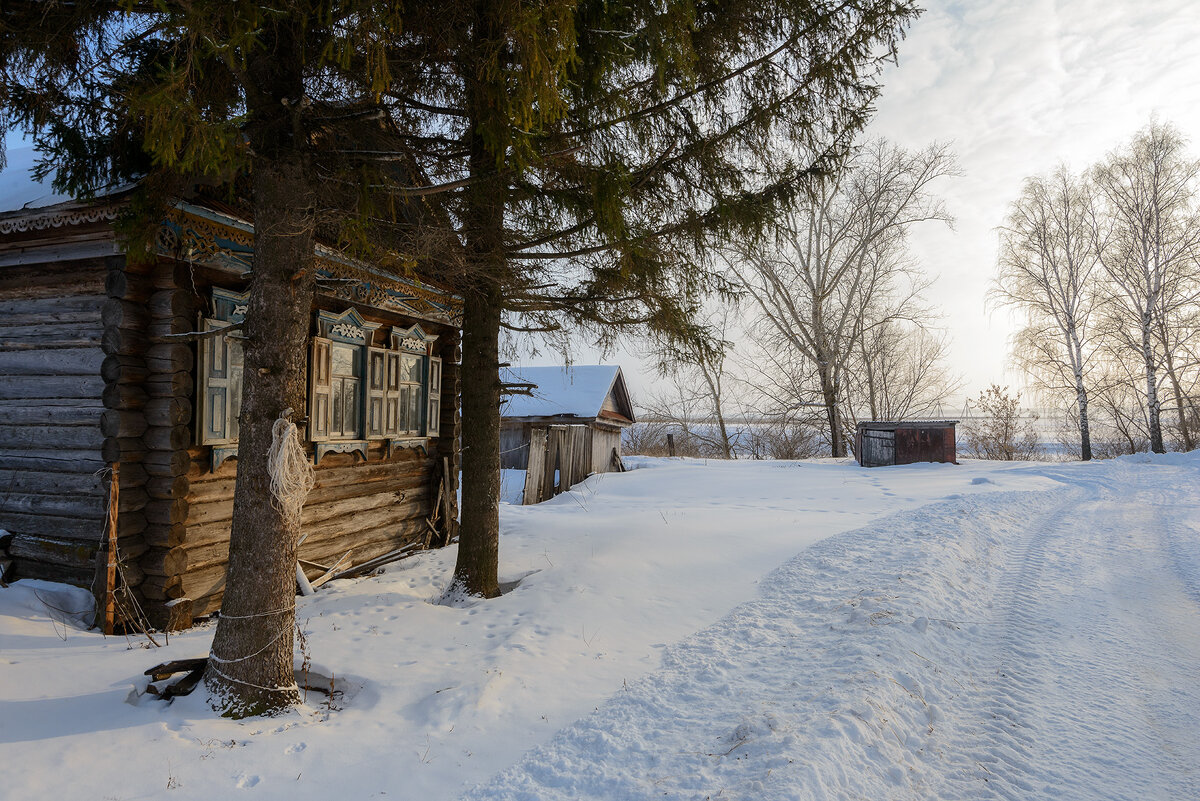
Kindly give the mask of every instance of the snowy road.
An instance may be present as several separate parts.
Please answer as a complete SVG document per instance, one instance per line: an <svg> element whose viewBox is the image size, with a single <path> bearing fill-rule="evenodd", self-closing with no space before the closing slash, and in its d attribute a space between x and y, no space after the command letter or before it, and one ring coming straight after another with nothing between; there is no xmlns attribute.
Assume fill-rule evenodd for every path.
<svg viewBox="0 0 1200 801"><path fill-rule="evenodd" d="M1037 469L1061 482L1060 489L1042 493L1006 492L945 501L818 543L764 580L762 598L743 605L721 621L669 650L661 667L470 795L474 799L663 798L828 799L1200 799L1200 472L1195 461L1166 459L1148 465L1125 459L1104 465Z"/></svg>

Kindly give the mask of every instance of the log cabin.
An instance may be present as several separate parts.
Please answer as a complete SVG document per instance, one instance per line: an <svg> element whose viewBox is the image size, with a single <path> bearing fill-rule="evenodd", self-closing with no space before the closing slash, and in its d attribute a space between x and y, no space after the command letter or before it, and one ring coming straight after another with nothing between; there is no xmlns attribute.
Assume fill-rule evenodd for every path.
<svg viewBox="0 0 1200 801"><path fill-rule="evenodd" d="M247 276L253 265L253 222L220 203L195 199L176 203L158 230L152 258L127 259L113 224L129 200L129 191L118 190L84 203L59 197L10 168L0 183L0 327L0 529L11 566L8 579L37 578L72 583L117 600L117 615L162 629L179 629L219 609L223 594L236 472L242 353L237 333L196 338L195 333L237 325L246 314ZM320 282L314 301L308 358L309 398L300 430L316 470L316 484L304 506L300 558L313 565L358 564L387 553L448 543L455 534L461 304L445 291L350 260L320 244L315 255ZM109 540L115 542L116 578L105 579Z"/></svg>

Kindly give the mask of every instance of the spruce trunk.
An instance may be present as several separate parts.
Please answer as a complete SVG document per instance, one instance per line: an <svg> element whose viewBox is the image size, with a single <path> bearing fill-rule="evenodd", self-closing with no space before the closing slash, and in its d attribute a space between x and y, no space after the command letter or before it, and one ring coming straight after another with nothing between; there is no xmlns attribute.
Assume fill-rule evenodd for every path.
<svg viewBox="0 0 1200 801"><path fill-rule="evenodd" d="M500 480L499 408L500 394L498 341L500 329L501 299L499 289L493 285L464 295L461 386L462 500L459 547L455 569L455 581L467 594L488 597L498 596L498 560Z"/></svg>
<svg viewBox="0 0 1200 801"><path fill-rule="evenodd" d="M312 266L315 222L307 176L300 157L287 162L263 160L253 166L255 221L255 256L245 328L244 358L245 363L235 495L226 587L205 681L217 710L232 717L274 713L299 701L293 670L293 643L298 522L287 522L272 497L267 460L275 421L290 408L294 419L302 418L305 405L306 352L314 282Z"/></svg>

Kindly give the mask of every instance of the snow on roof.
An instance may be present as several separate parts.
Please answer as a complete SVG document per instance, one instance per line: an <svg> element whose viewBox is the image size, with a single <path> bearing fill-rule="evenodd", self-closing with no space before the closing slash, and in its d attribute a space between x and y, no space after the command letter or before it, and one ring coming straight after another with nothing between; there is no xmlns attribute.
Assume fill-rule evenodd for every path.
<svg viewBox="0 0 1200 801"><path fill-rule="evenodd" d="M520 395L508 396L501 409L502 417L530 417L573 416L583 418L596 418L620 371L620 367L615 365L577 365L569 367L526 367L501 369L501 380L506 383L529 383L537 385L532 396Z"/></svg>
<svg viewBox="0 0 1200 801"><path fill-rule="evenodd" d="M10 148L6 151L7 166L0 172L0 212L5 212L46 207L70 200L68 196L58 194L51 188L49 180L44 183L33 179L32 170L38 156L37 149L30 147Z"/></svg>

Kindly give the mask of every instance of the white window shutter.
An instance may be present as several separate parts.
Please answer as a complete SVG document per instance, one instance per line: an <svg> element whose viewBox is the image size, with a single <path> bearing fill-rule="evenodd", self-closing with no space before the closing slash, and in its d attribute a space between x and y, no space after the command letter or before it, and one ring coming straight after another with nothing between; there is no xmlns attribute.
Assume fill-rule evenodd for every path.
<svg viewBox="0 0 1200 801"><path fill-rule="evenodd" d="M312 341L310 359L311 372L309 410L309 438L313 441L324 441L330 438L332 391L332 345L331 340L315 336Z"/></svg>
<svg viewBox="0 0 1200 801"><path fill-rule="evenodd" d="M428 361L428 374L427 389L428 397L426 423L426 435L433 437L440 436L441 401L442 359L438 357L430 357Z"/></svg>
<svg viewBox="0 0 1200 801"><path fill-rule="evenodd" d="M387 377L386 373L387 351L381 348L367 347L367 354L365 403L366 401L366 437L371 438L384 436L386 428L386 395Z"/></svg>

